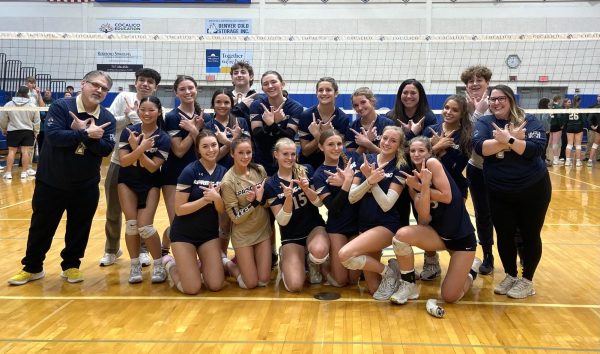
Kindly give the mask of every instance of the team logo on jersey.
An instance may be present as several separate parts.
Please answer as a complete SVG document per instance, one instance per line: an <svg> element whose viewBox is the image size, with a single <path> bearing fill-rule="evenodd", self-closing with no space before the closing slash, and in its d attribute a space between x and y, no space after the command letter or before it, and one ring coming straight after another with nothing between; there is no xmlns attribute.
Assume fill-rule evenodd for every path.
<svg viewBox="0 0 600 354"><path fill-rule="evenodd" d="M528 137L528 138L533 139L542 139L541 132L537 131L536 131L529 132Z"/></svg>
<svg viewBox="0 0 600 354"><path fill-rule="evenodd" d="M108 136L109 141L113 142L117 141L115 139L115 135L113 134L109 134L109 138Z"/></svg>

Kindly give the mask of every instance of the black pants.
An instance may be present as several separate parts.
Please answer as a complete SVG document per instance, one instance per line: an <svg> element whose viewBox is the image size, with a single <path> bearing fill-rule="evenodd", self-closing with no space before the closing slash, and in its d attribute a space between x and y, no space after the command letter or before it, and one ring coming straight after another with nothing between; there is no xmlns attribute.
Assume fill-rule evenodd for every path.
<svg viewBox="0 0 600 354"><path fill-rule="evenodd" d="M65 238L65 246L61 253L62 260L60 267L64 270L71 268L79 268L87 245L92 222L99 200L99 189L97 183L85 189L70 191L54 188L40 181L36 181L32 202L33 213L28 237L26 254L21 262L24 266L24 270L31 273L42 272L44 261L63 213L67 211L67 218Z"/></svg>
<svg viewBox="0 0 600 354"><path fill-rule="evenodd" d="M484 179L483 170L476 167L470 164L467 164L467 178L469 181L469 187L475 213L478 240L484 251L486 253L492 252L492 245L494 244L493 235L493 226L491 217L488 190Z"/></svg>
<svg viewBox="0 0 600 354"><path fill-rule="evenodd" d="M515 233L519 228L522 242L523 277L527 279L532 280L542 254L542 243L540 234L551 197L552 188L548 172L535 184L523 190L512 192L501 192L489 190L491 212L493 223L497 233L498 250L505 272L513 277L517 277L517 248L515 242Z"/></svg>

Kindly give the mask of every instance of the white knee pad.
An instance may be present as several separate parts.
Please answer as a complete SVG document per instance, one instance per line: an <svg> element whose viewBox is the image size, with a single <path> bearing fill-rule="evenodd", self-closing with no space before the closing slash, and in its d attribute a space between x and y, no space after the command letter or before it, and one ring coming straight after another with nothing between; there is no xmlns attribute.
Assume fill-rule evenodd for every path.
<svg viewBox="0 0 600 354"><path fill-rule="evenodd" d="M392 243L393 243L393 247L394 253L398 256L407 256L413 254L413 250L411 246L408 243L398 240L394 237Z"/></svg>
<svg viewBox="0 0 600 354"><path fill-rule="evenodd" d="M321 264L323 264L328 259L329 255L328 253L324 258L317 258L314 256L309 251L309 255L308 257L311 262L318 265Z"/></svg>
<svg viewBox="0 0 600 354"><path fill-rule="evenodd" d="M345 261L341 262L344 267L350 270L362 270L366 264L366 260L367 260L365 255L360 255L362 256L352 257L349 258Z"/></svg>
<svg viewBox="0 0 600 354"><path fill-rule="evenodd" d="M575 149L577 150L581 150L582 149L582 145L575 145Z"/></svg>
<svg viewBox="0 0 600 354"><path fill-rule="evenodd" d="M560 144L552 144L552 149L559 149L560 148Z"/></svg>
<svg viewBox="0 0 600 354"><path fill-rule="evenodd" d="M125 234L128 235L138 235L138 231L137 222L136 220L128 220L126 221L126 225Z"/></svg>
<svg viewBox="0 0 600 354"><path fill-rule="evenodd" d="M572 151L571 150L573 149L573 145L571 144L567 144L566 146L566 150Z"/></svg>
<svg viewBox="0 0 600 354"><path fill-rule="evenodd" d="M237 278L237 280L239 287L243 289L247 289L247 287L243 280L243 278L241 274L239 274Z"/></svg>
<svg viewBox="0 0 600 354"><path fill-rule="evenodd" d="M157 234L157 230L155 229L153 225L147 225L138 228L139 234L142 239L146 239L156 234Z"/></svg>
<svg viewBox="0 0 600 354"><path fill-rule="evenodd" d="M599 145L597 143L593 143L592 146L593 149L598 149Z"/></svg>

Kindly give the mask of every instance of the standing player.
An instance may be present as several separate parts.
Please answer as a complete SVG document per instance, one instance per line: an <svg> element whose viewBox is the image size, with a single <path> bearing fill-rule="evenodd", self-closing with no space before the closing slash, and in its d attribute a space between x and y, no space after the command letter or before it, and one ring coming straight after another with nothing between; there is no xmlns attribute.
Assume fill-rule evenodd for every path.
<svg viewBox="0 0 600 354"><path fill-rule="evenodd" d="M412 245L427 251L448 250L451 254L450 265L441 286L441 294L444 301L448 303L458 302L470 288L476 276L480 261L475 258L476 241L473 228L461 192L440 162L432 157L432 148L430 140L424 137L414 137L409 144L411 162L415 168L413 175L404 173L409 190L417 211L418 225L405 226L398 230L393 240L393 248L398 261L401 275L399 289L389 298L393 303L402 304L418 298L419 294L415 281L414 256Z"/></svg>
<svg viewBox="0 0 600 354"><path fill-rule="evenodd" d="M281 277L287 290L291 292L298 292L302 290L305 279L305 253L308 252L309 279L311 284L319 284L322 280L319 266L329 258L329 238L324 228L325 224L317 208L322 204L318 195L310 186L309 177L310 173L305 166L296 164L296 145L291 139L281 138L274 146L274 157L278 164L278 171L265 182L265 195L268 204L279 225L282 245L280 251L280 263Z"/></svg>
<svg viewBox="0 0 600 354"><path fill-rule="evenodd" d="M397 290L399 273L396 260L392 259L387 266L380 262L382 249L391 245L394 234L402 226L397 210L394 205L404 187L405 180L398 169L406 165L404 149L404 135L401 128L393 126L388 126L383 130L380 145L381 152L378 154L366 155L360 168L360 172L354 179L349 195L349 203L356 203L360 201L358 221L360 234L340 249L339 256L341 262L348 270L363 270L369 290L375 300L387 300Z"/></svg>
<svg viewBox="0 0 600 354"><path fill-rule="evenodd" d="M181 75L175 81L173 87L176 95L180 101L180 105L166 114L165 119L165 127L171 137L171 148L169 152L169 158L162 167L161 171L162 177L162 191L169 220L169 225L171 224L175 215L175 198L177 179L186 166L197 159L195 150L192 146L199 133L204 127L206 119L203 114L202 110L196 100L197 96L197 83L191 76ZM162 247L162 251L163 255L168 254L170 246L169 235L170 226L163 232Z"/></svg>
<svg viewBox="0 0 600 354"><path fill-rule="evenodd" d="M565 151L566 158L565 162L565 166L572 166L572 160L571 156L573 147L575 147L575 167L581 167L582 165L581 156L584 120L584 117L578 113L574 112L575 113L569 113L565 126L567 134L567 145ZM579 108L581 96L574 96L574 108Z"/></svg>
<svg viewBox="0 0 600 354"><path fill-rule="evenodd" d="M376 105L376 98L372 91L367 87L361 87L354 91L352 95L352 105L358 116L350 125L345 136L347 151L355 151L359 154L368 153L377 153L381 151L378 146L385 126L394 126L394 122L382 115L378 115L375 109Z"/></svg>
<svg viewBox="0 0 600 354"><path fill-rule="evenodd" d="M351 278L349 272L342 264L338 254L339 250L358 234L358 203L350 204L348 199L354 176L354 169L357 163L343 153L343 136L334 130L329 129L322 132L319 139L319 149L324 153L324 162L315 172L312 179L314 187L321 200L328 210L327 215L326 230L329 235L330 245L330 268L327 274L327 280L332 286L343 287L349 282L355 281L360 275L355 271Z"/></svg>
<svg viewBox="0 0 600 354"><path fill-rule="evenodd" d="M208 130L204 130L197 136L196 147L199 158L184 169L178 180L175 205L176 216L173 221L170 235L174 258L169 255L163 256L163 262L171 280L177 289L183 293L193 295L199 293L203 282L210 291L219 291L224 285L224 271L220 248L218 215L224 212L224 204L219 193L220 185L222 179L227 170L216 162L219 148L216 136ZM198 264L198 258L201 263L201 270Z"/></svg>
<svg viewBox="0 0 600 354"><path fill-rule="evenodd" d="M336 106L336 98L338 94L338 86L336 80L330 77L324 77L319 79L316 85L316 93L319 104L305 110L300 116L299 127L298 133L300 138L301 154L298 162L305 164L310 164L313 169L317 168L322 164L324 159L323 152L319 149L318 144L321 133L327 130L334 129L344 136L348 128L348 118L342 109Z"/></svg>
<svg viewBox="0 0 600 354"><path fill-rule="evenodd" d="M162 107L159 99L153 96L148 96L139 101L138 115L142 122L127 128L121 134L119 146L120 169L118 179L118 191L120 204L126 218L126 242L131 260L129 283L138 283L142 281L142 267L139 257L141 239L145 240L153 259L152 283L162 283L166 278L166 273L161 261L160 238L157 231L153 226L153 222L160 197L160 167L167 158L170 145L169 135L163 130Z"/></svg>
<svg viewBox="0 0 600 354"><path fill-rule="evenodd" d="M122 255L120 244L122 221L122 213L118 195L117 183L120 165L119 164L119 149L117 145L112 154L110 163L105 180L106 214L105 232L106 236L105 248L105 252L99 263L102 266L108 266L114 264L117 258ZM109 109L116 119L116 135L120 136L121 132L127 125L141 123L137 111L140 102L143 97L153 95L156 91L156 89L161 80L160 74L155 70L148 68L142 68L135 73L135 84L136 92L122 92L117 95ZM142 245L139 257L140 261L143 266L150 266L151 259L142 240Z"/></svg>
<svg viewBox="0 0 600 354"><path fill-rule="evenodd" d="M250 108L251 129L256 149L256 153L254 157L255 161L263 166L266 170L268 175L272 175L276 172L277 168L273 160L272 151L275 144L279 139L285 137L293 140L298 130L298 119L303 110L302 105L290 98L284 97L283 90L285 83L279 73L275 71L267 71L262 76L261 83L265 96L258 97L252 104Z"/></svg>
<svg viewBox="0 0 600 354"><path fill-rule="evenodd" d="M589 151L589 158L587 164L588 167L593 167L594 161L596 158L596 153L600 144L600 130L599 126L600 122L600 113L593 113L589 115L588 114L588 118L590 129L593 133L590 135L593 136L592 142L591 148ZM600 108L600 94L597 97L597 104L590 108Z"/></svg>
<svg viewBox="0 0 600 354"><path fill-rule="evenodd" d="M81 82L81 93L77 98L61 99L52 104L49 109L46 122L46 142L40 156L32 204L33 212L28 237L26 254L21 262L24 266L23 270L8 280L11 285L20 285L44 277L43 263L63 213L67 211L65 247L62 251L61 275L70 283L83 282L83 277L79 267L87 245L92 222L98 203L99 195L100 167L102 158L109 155L114 146L115 119L111 113L100 105L113 83L109 75L101 71L92 71L85 75Z"/></svg>

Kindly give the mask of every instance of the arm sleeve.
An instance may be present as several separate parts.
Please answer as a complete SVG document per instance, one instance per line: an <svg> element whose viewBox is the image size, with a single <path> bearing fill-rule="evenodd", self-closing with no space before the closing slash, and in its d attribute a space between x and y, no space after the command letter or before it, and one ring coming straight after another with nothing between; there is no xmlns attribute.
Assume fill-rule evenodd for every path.
<svg viewBox="0 0 600 354"><path fill-rule="evenodd" d="M371 188L368 183L366 179L360 184L358 185L353 184L351 187L349 194L349 201L352 205L353 204L359 201Z"/></svg>
<svg viewBox="0 0 600 354"><path fill-rule="evenodd" d="M390 210L394 205L399 197L398 193L393 190L394 189L389 188L387 194L383 192L379 185L375 185L371 190L374 197L376 201L383 211L386 212Z"/></svg>

